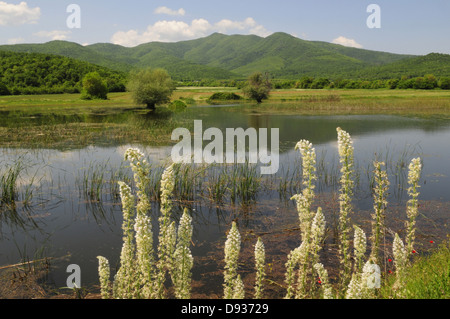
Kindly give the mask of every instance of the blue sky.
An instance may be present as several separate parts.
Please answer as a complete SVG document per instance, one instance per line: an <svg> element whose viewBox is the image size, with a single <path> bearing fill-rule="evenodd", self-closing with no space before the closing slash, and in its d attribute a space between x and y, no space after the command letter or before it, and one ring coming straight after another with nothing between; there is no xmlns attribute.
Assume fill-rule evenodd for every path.
<svg viewBox="0 0 450 319"><path fill-rule="evenodd" d="M127 46L134 46L144 42L159 41L170 42L198 38L217 32L228 34L256 34L262 36L267 36L274 32L285 32L307 40L332 42L372 50L411 54L427 54L431 52L450 53L450 0L418 0L318 0L314 1L294 0L231 0L223 1L205 0L153 1L131 0L126 1L86 0L57 1L53 0L0 0L0 44L29 43L41 43L57 39L86 44L109 42ZM80 7L81 28L69 28L66 21L70 15L66 8L71 4L76 4ZM371 14L366 11L369 4L377 4L380 9L380 28L369 28L366 21Z"/></svg>

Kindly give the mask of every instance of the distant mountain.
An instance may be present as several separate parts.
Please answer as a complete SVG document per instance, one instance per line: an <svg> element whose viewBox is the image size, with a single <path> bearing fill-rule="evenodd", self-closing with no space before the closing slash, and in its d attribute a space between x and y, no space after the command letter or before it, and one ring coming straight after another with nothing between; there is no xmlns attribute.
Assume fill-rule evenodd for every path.
<svg viewBox="0 0 450 319"><path fill-rule="evenodd" d="M365 78L369 79L408 76L421 76L432 73L438 76L450 76L450 55L431 54L425 57L421 56L404 55L353 48L324 42L306 41L284 33L275 33L265 38L252 35L227 35L216 33L204 38L173 43L150 42L132 48L106 43L84 46L64 41L54 41L43 44L25 44L0 46L0 50L20 52L34 52L61 55L92 63L121 71L128 71L134 68L151 67L161 67L167 69L174 79L181 80L224 79L243 79L255 71L268 72L275 78L298 79L304 76L358 79Z"/></svg>

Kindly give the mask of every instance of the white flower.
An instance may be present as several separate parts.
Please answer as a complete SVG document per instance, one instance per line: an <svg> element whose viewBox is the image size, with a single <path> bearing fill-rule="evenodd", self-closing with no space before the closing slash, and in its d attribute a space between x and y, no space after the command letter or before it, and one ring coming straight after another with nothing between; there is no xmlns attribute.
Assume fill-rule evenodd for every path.
<svg viewBox="0 0 450 319"><path fill-rule="evenodd" d="M240 253L241 243L241 237L237 227L237 223L233 221L231 230L230 230L225 243L225 266L224 281L225 281L224 288L224 299L232 299L234 294L235 287L237 275L238 258Z"/></svg>
<svg viewBox="0 0 450 319"><path fill-rule="evenodd" d="M354 237L354 252L357 263L359 264L358 267L359 268L366 252L367 245L367 241L365 232L360 228L358 226L354 225L355 232Z"/></svg>
<svg viewBox="0 0 450 319"><path fill-rule="evenodd" d="M406 265L408 255L403 242L400 238L398 234L396 233L394 238L393 247L394 263L397 269L397 271L399 271L403 270Z"/></svg>
<svg viewBox="0 0 450 319"><path fill-rule="evenodd" d="M311 189L314 189L314 185L310 182L317 179L316 175L316 152L312 145L313 144L306 140L302 140L298 142L295 149L300 151L302 158L303 182L305 186Z"/></svg>
<svg viewBox="0 0 450 319"><path fill-rule="evenodd" d="M170 198L172 195L174 189L175 181L174 164L173 164L166 168L162 175L161 184L161 203L163 214L169 213L168 212L171 203Z"/></svg>
<svg viewBox="0 0 450 319"><path fill-rule="evenodd" d="M418 190L420 187L419 183L421 172L422 166L420 158L414 158L409 165L408 182L410 186L408 189L408 194L411 198L407 203L407 209L406 211L408 219L406 223L407 231L406 240L406 244L410 253L414 250L415 230L416 218L418 214L418 198L419 194Z"/></svg>
<svg viewBox="0 0 450 319"><path fill-rule="evenodd" d="M372 222L372 237L371 235L372 246L371 259L376 263L378 263L378 252L381 240L382 233L384 229L385 219L385 215L386 207L388 203L386 199L387 193L390 185L386 171L381 168L385 166L385 162L374 162L374 168L375 166L374 174L375 182L376 184L373 189L374 193L373 197L374 199L374 214L372 214L373 221Z"/></svg>
<svg viewBox="0 0 450 319"><path fill-rule="evenodd" d="M261 298L263 291L263 284L262 286L265 276L265 249L263 241L259 237L258 240L255 246L255 259L256 263L255 267L256 271L256 276L255 295L255 299L261 299Z"/></svg>
<svg viewBox="0 0 450 319"><path fill-rule="evenodd" d="M338 139L338 146L340 158L341 170L340 187L339 202L340 206L339 223L339 247L341 262L343 269L342 275L345 283L349 278L351 266L350 265L350 254L349 225L350 221L349 217L352 212L352 202L353 188L354 184L352 179L354 167L354 151L352 139L348 133L337 127Z"/></svg>
<svg viewBox="0 0 450 319"><path fill-rule="evenodd" d="M101 289L101 294L103 299L109 299L110 297L110 268L109 263L107 259L101 256L98 256L99 264L98 270Z"/></svg>
<svg viewBox="0 0 450 319"><path fill-rule="evenodd" d="M172 270L172 279L174 283L176 297L180 299L190 299L191 281L191 270L193 266L193 258L189 247L191 242L193 229L192 228L192 219L188 213L187 209L185 209L178 228L178 239L174 256L174 267Z"/></svg>
<svg viewBox="0 0 450 319"><path fill-rule="evenodd" d="M286 277L285 281L287 285L287 293L285 297L286 299L290 299L294 296L294 292L296 289L298 294L302 287L297 287L297 289L294 286L295 274L295 270L298 265L303 266L307 259L309 246L304 240L300 246L291 251L288 256L288 259L285 266L287 270L285 275ZM305 274L301 266L298 276L300 278L305 278Z"/></svg>
<svg viewBox="0 0 450 319"><path fill-rule="evenodd" d="M318 254L322 247L322 241L324 237L325 233L325 228L326 224L324 215L321 208L319 207L313 221L311 229L311 256L313 264L317 262L319 257Z"/></svg>
<svg viewBox="0 0 450 319"><path fill-rule="evenodd" d="M411 162L409 166L408 178L408 182L411 186L408 190L408 192L410 196L414 196L416 193L416 189L420 187L419 184L418 185L421 176L421 172L422 168L421 160L420 158L416 158L411 161Z"/></svg>
<svg viewBox="0 0 450 319"><path fill-rule="evenodd" d="M319 277L320 284L323 292L323 298L326 299L334 299L331 286L330 286L328 277L328 273L327 271L321 263L317 263L313 266L316 271Z"/></svg>
<svg viewBox="0 0 450 319"><path fill-rule="evenodd" d="M348 299L361 299L362 297L361 282L360 275L359 273L355 273L353 274L346 292L345 298Z"/></svg>

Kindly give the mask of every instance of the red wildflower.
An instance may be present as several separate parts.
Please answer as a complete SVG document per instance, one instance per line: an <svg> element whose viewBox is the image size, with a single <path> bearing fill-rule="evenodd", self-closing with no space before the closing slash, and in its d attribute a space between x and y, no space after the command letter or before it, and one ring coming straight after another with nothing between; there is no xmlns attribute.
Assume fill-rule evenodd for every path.
<svg viewBox="0 0 450 319"><path fill-rule="evenodd" d="M392 259L388 259L388 262L392 262Z"/></svg>

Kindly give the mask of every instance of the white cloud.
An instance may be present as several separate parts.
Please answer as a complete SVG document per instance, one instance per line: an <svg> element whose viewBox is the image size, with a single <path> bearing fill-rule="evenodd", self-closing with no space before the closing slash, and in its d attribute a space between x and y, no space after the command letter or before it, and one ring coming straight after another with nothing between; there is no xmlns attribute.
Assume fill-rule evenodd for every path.
<svg viewBox="0 0 450 319"><path fill-rule="evenodd" d="M21 2L18 4L11 4L0 0L0 26L8 26L12 25L15 26L25 24L30 24L37 23L40 17L41 13L39 6L35 8L30 8L26 2Z"/></svg>
<svg viewBox="0 0 450 319"><path fill-rule="evenodd" d="M271 34L264 26L257 24L253 18L248 18L242 21L235 21L224 19L212 25L207 19L194 19L190 24L182 21L169 21L165 20L156 22L155 24L151 25L143 32L139 32L138 30L120 31L116 33L112 36L111 41L115 44L131 47L144 43L157 41L162 42L174 42L184 40L194 39L206 36L214 32L228 33L233 32L245 33L250 34L254 34L265 37Z"/></svg>
<svg viewBox="0 0 450 319"><path fill-rule="evenodd" d="M164 14L174 16L184 16L186 13L184 9L182 8L181 8L178 10L173 10L167 7L163 6L156 8L154 12L156 14Z"/></svg>
<svg viewBox="0 0 450 319"><path fill-rule="evenodd" d="M26 40L24 38L18 37L19 38L14 38L8 39L7 43L11 45L16 44L22 43Z"/></svg>
<svg viewBox="0 0 450 319"><path fill-rule="evenodd" d="M341 45L349 47L358 48L363 48L363 46L355 41L354 39L350 39L343 36L340 36L332 41L332 43Z"/></svg>
<svg viewBox="0 0 450 319"><path fill-rule="evenodd" d="M72 31L65 31L56 30L52 31L41 31L33 34L36 36L44 38L48 38L52 40L66 40L71 32Z"/></svg>

